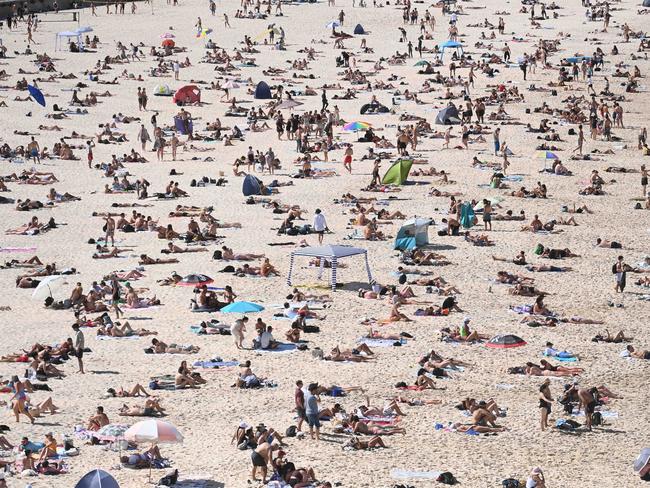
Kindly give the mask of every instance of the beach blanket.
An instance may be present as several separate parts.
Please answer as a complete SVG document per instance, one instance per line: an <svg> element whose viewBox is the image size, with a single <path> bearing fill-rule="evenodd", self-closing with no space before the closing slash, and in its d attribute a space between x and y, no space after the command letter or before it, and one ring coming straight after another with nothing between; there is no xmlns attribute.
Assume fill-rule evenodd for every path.
<svg viewBox="0 0 650 488"><path fill-rule="evenodd" d="M25 253L30 252L34 252L38 249L35 247L8 247L4 248L0 248L0 252L12 253L25 252Z"/></svg>
<svg viewBox="0 0 650 488"><path fill-rule="evenodd" d="M277 354L290 353L296 350L296 344L288 343L279 343L276 349L255 349L255 353L275 353Z"/></svg>
<svg viewBox="0 0 650 488"><path fill-rule="evenodd" d="M196 361L193 363L193 367L197 367L206 369L225 368L237 366L240 363L237 361Z"/></svg>
<svg viewBox="0 0 650 488"><path fill-rule="evenodd" d="M440 476L441 472L437 471L412 471L396 468L390 469L390 474L393 479L406 480L436 480Z"/></svg>

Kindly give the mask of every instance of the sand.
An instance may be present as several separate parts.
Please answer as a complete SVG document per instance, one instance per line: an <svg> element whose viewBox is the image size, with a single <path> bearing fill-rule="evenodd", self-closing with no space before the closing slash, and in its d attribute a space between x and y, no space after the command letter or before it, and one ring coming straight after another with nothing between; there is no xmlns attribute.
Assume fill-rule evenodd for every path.
<svg viewBox="0 0 650 488"><path fill-rule="evenodd" d="M239 252L264 252L283 275L267 279L238 278L217 273L224 264L210 260L212 252L182 255L178 264L145 267L146 277L135 283L161 299L163 307L125 312L132 325L155 329L163 341L199 345L202 352L193 356L145 355L149 339L97 341L93 329L85 329L87 375L77 375L74 359L62 366L66 378L48 380L61 413L43 418L35 425L15 424L9 409L0 418L13 429L6 436L15 443L24 434L38 441L51 430L59 441L103 404L111 421L123 421L116 413L121 404L140 405L142 400L102 399L106 388L148 383L149 376L174 373L181 359L251 359L254 372L277 381L277 389L243 390L232 388L236 370L205 371L209 383L198 391L160 392L169 420L184 434L185 444L161 447L184 477L205 477L231 487L246 487L251 455L229 443L238 422L263 423L282 432L293 422L293 382L364 386L374 405L397 393L395 382L413 382L417 358L430 349L473 364L452 379L437 381L444 391L409 392L411 397L443 400L440 406L407 407L402 423L408 434L385 438L389 449L361 452L343 451L340 439L330 442L289 439L286 452L297 466L314 468L319 479L357 487L392 487L390 469L452 471L464 486L490 487L509 477L524 478L533 466L542 466L549 486L642 486L630 465L648 440L647 363L618 357L623 346L589 341L598 331L624 329L641 350L649 347L647 331L648 303L637 299L643 292L628 275L628 293L615 296L611 266L620 251L594 247L596 237L621 241L627 263L637 263L648 250L648 212L634 209L631 199L641 196L638 174L607 174L603 169L612 165L638 169L641 160L635 139L648 111L644 78L641 91L623 101L626 129L614 129L621 143L586 140L585 151L613 149L614 153L591 162L567 161L576 140L565 125L555 126L562 137L560 156L576 176L560 177L538 173L545 161L535 158L536 134L526 133L523 126L502 125L502 137L514 153L508 173L521 175L528 189L540 180L550 188L548 200L506 198L500 206L547 220L561 216L561 205L587 205L594 213L577 215L578 227L561 227L561 234L541 236L519 231L521 222L493 222L495 247L475 247L460 238L437 237L431 228L431 240L454 264L432 270L463 291L458 300L466 313L385 326L382 331L408 331L417 338L400 348L377 348L377 360L363 364L335 364L314 359L309 352L260 355L251 350L237 351L230 336L196 336L188 327L209 317L189 311L190 289L158 286L155 281L172 273L202 272L214 277L216 286L232 285L239 298L268 306L260 315L281 338L291 322L273 319L270 305L282 303L290 290L285 281L291 247L270 247L267 243L299 239L275 236L280 223L269 210L243 204L241 177L232 176L232 162L250 147L265 150L271 146L284 165L276 179L286 182L295 157L295 141L277 140L275 132L246 133L246 140L225 148L221 142L194 144L214 150L206 153L179 152L179 161L158 163L149 143L146 164L128 164L127 171L152 183L150 192L159 191L173 178L191 197L177 201L155 201L142 212L183 231L188 220L166 217L176 204L214 206L216 218L243 223L242 229L224 229L225 244ZM177 109L168 98L151 96L158 82L177 88L193 80L214 81L214 64L200 64L205 39L195 39L194 25L199 14L217 44L231 52L247 34L255 37L271 23L284 27L289 48L284 52L258 46L257 67L238 70L237 78L278 83L260 72L270 65L290 69L288 62L305 57L296 50L308 46L323 52L309 65L315 80L304 80L311 88L340 79L326 22L336 17L342 5L284 5L284 17L255 20L233 18L238 2L220 1L214 18L204 2L183 2L179 7L139 4L137 15L106 15L102 6L96 18L84 9L81 25L91 25L101 42L97 53L54 52L55 31L76 27L65 23L42 23L36 32L34 51L50 53L62 73L75 73L80 79L40 83L49 107L14 101L15 89L1 92L9 108L0 109L3 142L26 145L30 137L11 134L14 129L36 133L42 148L73 130L91 135L116 112L141 117L151 133L150 116L156 109L160 124L169 124ZM151 233L117 234L121 246L133 246L133 254L120 259L93 260L88 238L101 236L102 220L89 215L109 210L112 202L136 202L135 195L106 195L101 190L110 180L86 166L84 150L75 150L81 161L47 160L35 168L57 174L56 190L79 195L83 200L29 213L1 206L3 228L17 227L36 214L42 222L51 216L64 225L43 236L2 236L2 246L34 247L41 261L79 270L54 296L64 299L78 280L86 287L113 270L135 268L140 252L157 258L166 244ZM621 43L620 26L626 21L634 30L644 28L646 18L637 15L638 1L615 2L609 33L601 33L602 23L586 22L583 7L572 1L541 29L531 30L519 4L489 0L462 4L467 14L458 18L465 49L476 59L483 51L472 47L484 29L464 27L487 18L496 24L495 10L510 9L505 32L531 36L521 43L510 42L513 59L533 50L533 42L572 33L548 60L556 67L560 58L596 49L586 38L598 37L606 54L616 43L621 55L607 58L604 71L595 75L596 90L602 89L603 77L618 60L648 70L647 60L631 61L639 42ZM608 406L620 415L605 427L573 436L539 429L538 390L541 378L507 375L506 368L537 360L548 341L580 354L581 386L606 385L624 397ZM505 191L477 186L489 182L490 173L471 168L472 156L494 162L490 133L486 143L470 144L470 150L442 150L442 139L421 139L418 151L434 168L446 170L456 185L405 185L388 210L439 220L446 215L449 199L426 197L429 187L462 192L464 200L505 195ZM523 248L533 263L548 263L531 254L536 243L570 249L583 257L564 261L572 273L535 273L537 287L550 293L545 303L558 314L604 320L607 325L570 325L533 329L519 323L521 317L508 311L508 305L531 303L531 299L507 295L506 287L489 284L499 270L520 271L515 265L493 262L491 254L510 257ZM352 176L342 168L342 150L330 152L331 161L317 166L336 169L337 177L296 181L280 190L278 200L307 208L310 223L315 208L321 208L333 233L325 236L325 243L347 243L349 208L331 203L345 191L355 194L370 181L371 161L359 161L366 144L356 144ZM15 352L36 342L57 343L71 335L72 313L44 309L41 302L30 299L32 291L13 287L18 270L2 270L0 305L12 308L0 313L1 353ZM143 83L119 78L119 85L95 85L80 76L100 58L116 55L116 42L157 44L170 25L193 65L181 71L181 80L146 77L152 59L113 67L103 78L118 77L123 69L145 76ZM354 284L337 293L318 334L305 336L311 348L351 347L368 328L358 323L362 317L388 317L388 302L358 299ZM375 59L406 50L397 40L402 20L398 6L354 8L347 2L344 32L361 23L371 33L365 38L375 54L359 53L359 37L345 41L346 49L357 52L357 68L371 72ZM508 114L535 127L547 115L523 112L544 102L556 108L567 95L585 95L586 85L579 82L559 89L558 96L525 90L531 82L541 87L557 79L557 69L538 69L525 83L518 67L503 70L494 80L479 74L471 96L484 96L488 84L501 83L518 87L526 102L505 105ZM70 475L9 481L9 486L70 487L88 470L97 467L110 471L124 487L144 486L148 473L116 469L118 454L76 441L82 454L69 460ZM495 399L509 411L501 421L510 430L497 436L471 436L434 430L435 423L466 421L453 406L466 396ZM475 330L490 335L513 332L528 341L525 347L503 351L472 345L453 346L439 341L439 328L459 325L464 315L471 316ZM56 121L43 118L54 102L65 107L78 80L97 91L108 90L115 95L82 115ZM394 284L398 257L391 240L376 242L352 241L367 249L372 272L379 283ZM396 115L360 116L358 110L372 95L362 91L354 101L333 100L329 90L330 106L338 105L343 119L368 121L391 141L395 140ZM25 24L1 35L11 57L0 62L11 77L4 84L14 86L19 68L34 71L33 56L12 56L25 48ZM203 90L204 107L189 107L199 127L219 116L224 125L245 124L245 120L222 117L228 105L218 102L223 92ZM424 116L430 123L445 104L439 84L436 92L419 96L426 104L402 101L394 111ZM402 66L389 66L372 79L384 80L395 73L401 88L418 89L425 77L416 73L417 53ZM136 148L137 123L119 125L130 141L120 145L96 145L96 163ZM606 186L607 196L587 197L577 195L593 168L617 182ZM365 270L361 259L352 258L338 276L343 283L363 283ZM50 186L11 185L11 198L43 199ZM191 178L218 177L222 171L229 181L226 187L189 188ZM433 40L424 41L427 48L446 39L446 20L437 8L430 8L437 21ZM299 262L294 280L303 284L316 282L316 271ZM136 88L145 87L149 94L149 112L137 112ZM23 364L0 363L2 378L23 373ZM320 109L320 96L298 97L304 110ZM349 411L366 400L355 392L340 401ZM0 162L2 175L34 166ZM355 135L335 128L337 141L355 142ZM443 297L425 295L423 287L415 287L420 298L441 304ZM391 91L376 91L379 101L391 107ZM59 124L63 132L38 131L39 124ZM565 380L551 381L552 394L558 397ZM409 38L417 45L418 26L406 26ZM494 40L495 51L513 36L509 33ZM393 237L400 225L396 222L381 229ZM613 92L623 93L618 78L610 78ZM232 28L224 29L222 12L228 12ZM250 101L243 86L232 93ZM31 255L2 253L2 260ZM417 305L407 305L402 310L411 317ZM36 392L34 401L45 400L45 392ZM325 39L329 44L310 44L312 39ZM427 182L438 178L416 177L411 180ZM432 486L434 482L412 482L415 486ZM415 4L422 16L427 4ZM608 307L608 299L626 307ZM172 167L183 175L170 178ZM228 323L233 317L214 314ZM557 403L552 420L560 414Z"/></svg>

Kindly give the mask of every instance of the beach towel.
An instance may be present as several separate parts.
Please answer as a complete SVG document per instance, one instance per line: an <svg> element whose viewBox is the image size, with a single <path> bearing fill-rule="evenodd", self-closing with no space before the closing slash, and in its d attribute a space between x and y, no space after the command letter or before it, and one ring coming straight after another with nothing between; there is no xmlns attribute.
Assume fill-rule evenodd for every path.
<svg viewBox="0 0 650 488"><path fill-rule="evenodd" d="M193 367L197 367L206 369L223 368L233 367L238 365L240 363L237 361L196 361L193 363Z"/></svg>
<svg viewBox="0 0 650 488"><path fill-rule="evenodd" d="M400 342L399 340L381 339L374 339L365 337L357 338L357 343L361 344L365 344L371 347L393 347L396 342ZM402 340L402 345L406 345L406 340Z"/></svg>
<svg viewBox="0 0 650 488"><path fill-rule="evenodd" d="M436 480L440 476L441 472L435 471L412 471L396 468L390 469L390 474L393 479L406 480Z"/></svg>
<svg viewBox="0 0 650 488"><path fill-rule="evenodd" d="M24 253L30 252L34 252L38 249L35 247L8 247L4 248L0 248L0 252L13 253L26 252Z"/></svg>
<svg viewBox="0 0 650 488"><path fill-rule="evenodd" d="M260 353L274 353L279 354L286 353L290 353L296 350L296 344L288 343L279 343L275 349L255 349L255 352Z"/></svg>

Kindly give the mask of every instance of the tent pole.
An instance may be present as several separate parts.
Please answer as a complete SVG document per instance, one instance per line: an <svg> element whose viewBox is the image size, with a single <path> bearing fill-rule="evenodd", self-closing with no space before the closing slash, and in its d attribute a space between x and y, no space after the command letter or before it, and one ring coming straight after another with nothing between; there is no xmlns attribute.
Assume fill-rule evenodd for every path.
<svg viewBox="0 0 650 488"><path fill-rule="evenodd" d="M370 268L369 266L368 255L367 250L364 254L366 267L368 278L369 284L373 284L373 280Z"/></svg>
<svg viewBox="0 0 650 488"><path fill-rule="evenodd" d="M291 282L293 268L294 262L294 258L295 256L293 251L290 256L290 261L288 274L287 279L287 284L288 286L292 286L292 280Z"/></svg>
<svg viewBox="0 0 650 488"><path fill-rule="evenodd" d="M332 267L331 270L331 287L333 292L337 291L336 290L337 278L337 258L333 256L331 264Z"/></svg>

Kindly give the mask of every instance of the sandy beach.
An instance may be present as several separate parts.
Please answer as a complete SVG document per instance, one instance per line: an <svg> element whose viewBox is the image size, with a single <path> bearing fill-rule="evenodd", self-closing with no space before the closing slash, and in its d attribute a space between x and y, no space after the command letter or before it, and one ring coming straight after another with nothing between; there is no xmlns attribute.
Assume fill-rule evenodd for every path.
<svg viewBox="0 0 650 488"><path fill-rule="evenodd" d="M27 146L33 136L41 148L52 148L64 136L77 160L43 159L35 164L26 155L0 159L0 177L23 171L52 172L58 181L40 186L4 179L9 191L0 195L16 200L0 206L2 230L19 228L36 216L42 224L53 218L58 226L37 235L4 235L0 238L0 262L36 257L58 269L75 268L52 288L54 300L66 300L80 281L85 293L113 272L141 269L143 277L130 283L141 297L156 297L161 305L124 310L120 322L157 332L156 338L168 344L199 346L198 354L146 354L152 336L98 339L96 327L84 327L86 375L79 374L75 357L55 366L66 375L62 378L47 378L50 389L28 394L33 405L51 396L59 411L43 415L32 426L24 415L17 424L10 406L3 407L0 422L12 429L3 434L13 445L25 436L40 442L51 431L58 443L70 436L79 453L64 459L67 472L56 476L7 476L7 486L72 487L88 471L97 468L110 472L122 487L147 486L148 471L120 467L119 452L75 437L75 426L83 427L101 404L111 423L133 424L142 418L120 417L119 407L144 405L144 398L106 398L106 390L142 384L146 390L159 397L165 416L185 437L182 444L160 444L172 468L154 470L154 480L177 467L181 480L200 480L177 486L250 487L251 450L240 450L231 440L240 423L264 424L282 434L295 423L294 383L363 387L341 398L321 397L320 408L341 404L350 413L369 400L380 409L388 398L440 400L441 404L401 405L404 413L396 422L407 434L383 436L387 449L344 449L349 433L334 433L335 421L323 422L321 441L285 437L283 450L296 467L313 468L319 481L349 487L438 486L435 480L395 479L390 470L452 472L463 487L498 487L507 477L525 482L533 467L542 468L547 487L635 487L645 485L631 467L640 450L649 446L648 360L620 356L629 343L639 352L649 349L650 290L633 282L648 275L650 210L645 208L640 166L649 160L638 147L638 135L647 124L649 63L635 36L624 42L625 23L633 34L648 27L640 0L615 1L608 7L613 17L605 33L602 20L589 21L579 1L562 2L534 29L520 2L458 1L457 30L468 63L455 62L457 76L467 82L471 64L488 52L501 59L506 43L513 65L491 62L495 75L474 68L475 82L466 87L472 100L485 97L488 103L481 134L470 134L468 149L462 149L461 125L446 126L434 123L449 101L445 84L421 88L434 75L418 73L420 59L434 61L437 54L418 51L419 22L402 24L403 4L281 4L282 16L236 18L239 2L220 0L211 16L208 2L184 0L177 7L164 2L138 3L136 14L82 10L80 24L41 21L33 33L32 55L23 54L27 46L27 22L10 31L4 25L0 34L7 57L0 59L0 144ZM340 260L336 293L329 289L330 268L319 282L317 267L298 257L294 263L292 282L305 294L330 295L318 317L306 322L321 329L302 335L307 351L274 352L250 348L259 317L282 343L293 321L278 315L292 290L287 284L290 254L304 238L308 246L318 246L318 235L277 235L287 215L247 202L242 193L243 174L233 174L233 163L251 148L265 153L271 147L282 168L253 174L267 185L273 180L290 184L268 198L302 209L303 222L313 224L315 209L321 209L331 232L324 233L324 245L351 245L367 250L368 262L377 285L402 289L397 274L401 252L393 247L402 219L388 220L377 227L386 240L347 239L364 228L350 223L355 205L334 202L345 194L378 200L360 205L433 220L425 250L444 255L447 266L408 266L441 278L461 292L455 296L462 311L440 316L416 316L416 309L440 305L447 296L427 292L425 285L411 284L415 296L398 309L411 320L372 325L381 334L409 333L402 346L374 347L370 361L322 361L312 353L318 347L327 355L337 345L343 350L358 347L358 339L370 331L365 319L381 321L391 314L392 298L362 299L358 289L370 290L362 255ZM261 80L303 104L282 115L321 112L323 84L340 84L340 89L326 89L330 112L338 107L341 124L334 124L329 161L313 161L316 177L292 178L302 168L295 140L278 139L275 120L259 120L271 129L250 131L246 117L228 117L223 89L210 89L210 82L237 82L229 93L246 111L278 102L251 95ZM73 336L74 311L46 308L33 290L16 287L17 277L38 269L13 266L0 270L0 356L28 350L36 343L57 345ZM178 205L213 208L210 215L241 227L218 228L218 239L175 246L206 249L206 252L162 255L169 242L155 232L114 232L119 258L92 259L106 220L92 213L136 211L183 234L191 219L168 216ZM172 274L206 273L219 289L230 285L239 300L262 304L264 311L249 314L243 350L236 349L232 335L198 335L189 327L214 318L229 326L243 314L197 313L191 310L192 288L158 283ZM182 107L191 113L195 134L214 134L205 127L219 118L223 128L241 128L243 140L180 140L176 162L169 148L158 162L152 141L143 152L137 137L142 123L154 140L153 113L159 126L171 126L180 108L154 88L166 83L173 91L193 83L201 89L201 104ZM408 183L391 192L360 191L372 180L374 158L362 160L370 147L390 156L381 160L381 177L398 157L397 149L356 141L366 130L342 129L345 122L370 123L375 135L396 145L399 129L419 122L404 115L420 117L431 127L419 133ZM611 115L614 100L622 107L624 127L612 127L613 141L590 134L588 81L558 82L560 62L567 57L591 56L598 47L605 53L603 67L592 73L596 104L607 102ZM249 389L233 387L240 368L198 369L207 382L198 389L148 391L152 376L175 375L181 361L250 361L255 374L277 386ZM568 418L557 401L565 386L577 382L580 389L604 386L622 398L608 399L601 408L606 424L572 432L553 428L557 419ZM579 376L549 377L554 401L547 431L540 431L539 387L546 377L507 373L510 368L540 363L547 342L578 357ZM493 200L493 216L525 211L525 220L492 220L492 231L484 232L482 214L461 236L437 235L449 215L450 197L428 195L433 188L456 194L459 202ZM517 296L495 280L499 270L534 278L534 289L545 292L544 304L559 319L554 327L531 327L511 308L534 304L535 297ZM110 163L133 149L149 161L145 163L123 162L129 182L149 181L148 199L134 193L105 193L104 186L114 183L104 170L88 167L86 139L70 139L72 131L94 137L93 164ZM456 406L465 398L494 399L505 414L497 422L508 429L495 435L468 435L449 428L454 423L472 423ZM437 390L405 391L394 386L415 383L419 359L431 351L470 364L436 381ZM236 253L264 253L280 276L239 276L219 271L242 263L211 259L224 244ZM516 334L527 343L522 348L486 348L486 342L442 341L441 329L459 327L467 316L473 330L490 338L501 334ZM241 55L254 59L254 67L233 59L235 69L223 74L204 61L208 39L233 57L247 35L258 52ZM99 42L91 52L55 51L55 33L89 25ZM427 50L448 40L451 15L427 3L414 3L422 19L426 10L436 19L422 43ZM578 125L559 113L569 97L583 97L584 154L591 160L573 160ZM503 182L508 188L491 188L492 168L471 165L474 157L500 170L503 156L494 154L493 130L512 152ZM370 89L343 79L348 67L337 66L336 57L348 52L370 85L382 82L392 87ZM81 200L57 203L38 210L16 211L16 201L46 200L51 187ZM524 80L519 64L542 40L559 42ZM98 79L117 85L88 80L87 72L120 55L117 43L141 45L138 60L110 61ZM524 250L528 264L571 267L565 272L534 272L491 256L511 259ZM343 40L343 49L335 49L332 28L325 25L345 12L344 23L335 30L351 34L358 23L368 32ZM113 137L122 134L126 142L99 143L96 137L117 114L141 119L115 123ZM541 171L557 159L541 157L537 147L545 143L572 173L569 177ZM537 214L542 223L574 216L577 226L556 224L550 232L521 231ZM616 293L612 270L620 254L630 268L624 293ZM185 51L158 58L149 53L165 33ZM14 89L23 76L32 87L35 81L47 102L16 101L28 91ZM536 246L570 250L579 257L549 260L534 253ZM0 362L0 380L25 375L26 363ZM92 91L112 94L85 108L71 105L72 90L82 99ZM164 74L150 75L158 64L189 59L176 81L169 65ZM606 343L591 340L606 330L634 338L628 343ZM286 49L264 43L265 31L284 32ZM175 180L189 197L156 199ZM612 76L639 67L636 92L626 92L627 77ZM518 198L510 193L545 186L547 198ZM143 253L152 258L178 258L177 264L143 265L137 263ZM39 73L35 55L48 53L56 70ZM546 119L560 141L543 140L552 133L526 131ZM396 52L406 53L407 43L398 41L404 28L414 56L392 64ZM359 114L373 96L389 113ZM224 186L190 187L191 180L226 178ZM461 113L465 106L462 85L448 86ZM603 195L579 195L592 184L597 169ZM450 76L451 50L433 70ZM344 168L344 144L353 143L351 174ZM486 235L495 245L477 246L462 236ZM138 88L149 93L146 110L138 110ZM47 118L55 106L72 111L64 118ZM597 238L622 244L622 249L597 247ZM445 170L443 176L414 176L421 169ZM44 20L70 17L64 12L39 16ZM197 16L210 34L197 36ZM262 72L273 66L287 71L273 75ZM509 92L504 104L490 94ZM442 133L452 126L448 150ZM11 403L11 392L0 394L0 402ZM502 34L496 28L499 16L506 22ZM355 99L337 99L353 88ZM307 69L295 69L293 62L305 60ZM571 323L570 317L603 323ZM487 20L495 27L469 27ZM612 96L601 94L607 79ZM611 166L635 172L606 172ZM403 93L416 92L419 103Z"/></svg>

